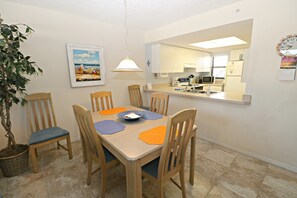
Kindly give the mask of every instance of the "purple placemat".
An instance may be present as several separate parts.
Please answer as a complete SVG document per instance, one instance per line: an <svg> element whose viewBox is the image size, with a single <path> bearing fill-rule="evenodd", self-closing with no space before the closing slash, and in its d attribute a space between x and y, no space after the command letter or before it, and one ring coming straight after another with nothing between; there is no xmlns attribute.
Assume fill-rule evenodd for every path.
<svg viewBox="0 0 297 198"><path fill-rule="evenodd" d="M140 111L142 115L143 119L150 120L155 120L159 119L163 117L163 115L150 111Z"/></svg>
<svg viewBox="0 0 297 198"><path fill-rule="evenodd" d="M111 120L102 120L104 121L96 122L94 125L97 131L101 134L112 134L116 133L125 129L125 125L122 124L118 122Z"/></svg>

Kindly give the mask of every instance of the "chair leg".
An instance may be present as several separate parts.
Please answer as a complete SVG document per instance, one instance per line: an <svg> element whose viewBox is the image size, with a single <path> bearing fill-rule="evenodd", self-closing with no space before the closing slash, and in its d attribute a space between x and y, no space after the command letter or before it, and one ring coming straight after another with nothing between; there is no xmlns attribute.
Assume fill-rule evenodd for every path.
<svg viewBox="0 0 297 198"><path fill-rule="evenodd" d="M36 149L35 147L35 151L37 158L38 156L37 147Z"/></svg>
<svg viewBox="0 0 297 198"><path fill-rule="evenodd" d="M72 159L73 157L72 153L72 149L70 137L69 135L66 140L67 140L67 144L68 150L69 159Z"/></svg>
<svg viewBox="0 0 297 198"><path fill-rule="evenodd" d="M87 181L87 185L90 185L91 181L92 167L92 156L89 155L88 158L88 168Z"/></svg>
<svg viewBox="0 0 297 198"><path fill-rule="evenodd" d="M163 187L163 182L157 182L159 183L158 186L158 196L159 198L163 198L163 189L164 185Z"/></svg>
<svg viewBox="0 0 297 198"><path fill-rule="evenodd" d="M101 169L101 184L102 182L101 187L101 197L104 198L105 197L106 189L106 170Z"/></svg>
<svg viewBox="0 0 297 198"><path fill-rule="evenodd" d="M181 168L179 178L180 176L180 181L182 193L182 197L185 198L186 198L186 190L185 185L184 172L184 168Z"/></svg>
<svg viewBox="0 0 297 198"><path fill-rule="evenodd" d="M81 144L83 155L83 163L87 162L87 160L86 147L85 142L82 135L81 136Z"/></svg>
<svg viewBox="0 0 297 198"><path fill-rule="evenodd" d="M59 141L57 141L57 149L60 149Z"/></svg>
<svg viewBox="0 0 297 198"><path fill-rule="evenodd" d="M35 148L31 147L30 146L31 160L32 165L33 173L38 173L39 171L39 167L38 167L36 155Z"/></svg>

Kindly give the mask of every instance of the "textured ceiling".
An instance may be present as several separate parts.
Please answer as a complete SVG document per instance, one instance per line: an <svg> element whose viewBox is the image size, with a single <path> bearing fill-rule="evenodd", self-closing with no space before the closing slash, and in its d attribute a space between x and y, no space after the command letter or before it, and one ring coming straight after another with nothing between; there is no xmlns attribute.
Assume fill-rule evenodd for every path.
<svg viewBox="0 0 297 198"><path fill-rule="evenodd" d="M128 8L128 25L147 31L153 29L196 15L230 4L237 2L242 0L127 0ZM37 7L41 7L79 16L102 21L109 23L120 25L123 25L124 9L124 0L8 0L6 1L19 3Z"/></svg>

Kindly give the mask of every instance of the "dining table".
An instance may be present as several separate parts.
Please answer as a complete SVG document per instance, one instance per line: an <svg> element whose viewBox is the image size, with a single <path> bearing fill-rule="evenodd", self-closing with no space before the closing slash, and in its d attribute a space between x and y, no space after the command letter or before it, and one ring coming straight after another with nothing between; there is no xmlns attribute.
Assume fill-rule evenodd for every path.
<svg viewBox="0 0 297 198"><path fill-rule="evenodd" d="M125 120L118 117L117 113L109 114L103 114L99 112L92 112L92 117L94 124L103 121L115 121L120 123L126 126L122 130L116 133L110 134L103 134L97 129L98 134L100 137L104 146L125 166L126 174L127 197L132 198L137 198L142 197L142 166L155 159L156 158L160 157L163 145L161 144L148 144L143 141L139 138L139 134L143 132L159 126L166 126L168 117L166 116L162 116L158 119L149 120L141 118L136 120L130 121ZM192 185L194 184L195 153L196 131L197 127L194 126L190 142L191 142L190 155L190 163L189 180ZM130 106L123 107L128 111L143 111L145 110L136 107Z"/></svg>

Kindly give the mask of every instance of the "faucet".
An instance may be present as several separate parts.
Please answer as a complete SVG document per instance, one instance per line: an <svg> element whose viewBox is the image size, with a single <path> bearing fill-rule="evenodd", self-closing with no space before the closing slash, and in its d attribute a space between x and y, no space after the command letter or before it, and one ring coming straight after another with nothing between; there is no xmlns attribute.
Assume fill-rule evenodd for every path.
<svg viewBox="0 0 297 198"><path fill-rule="evenodd" d="M185 89L186 93L189 86L194 87L194 85L192 84L190 84L190 82L186 85Z"/></svg>

